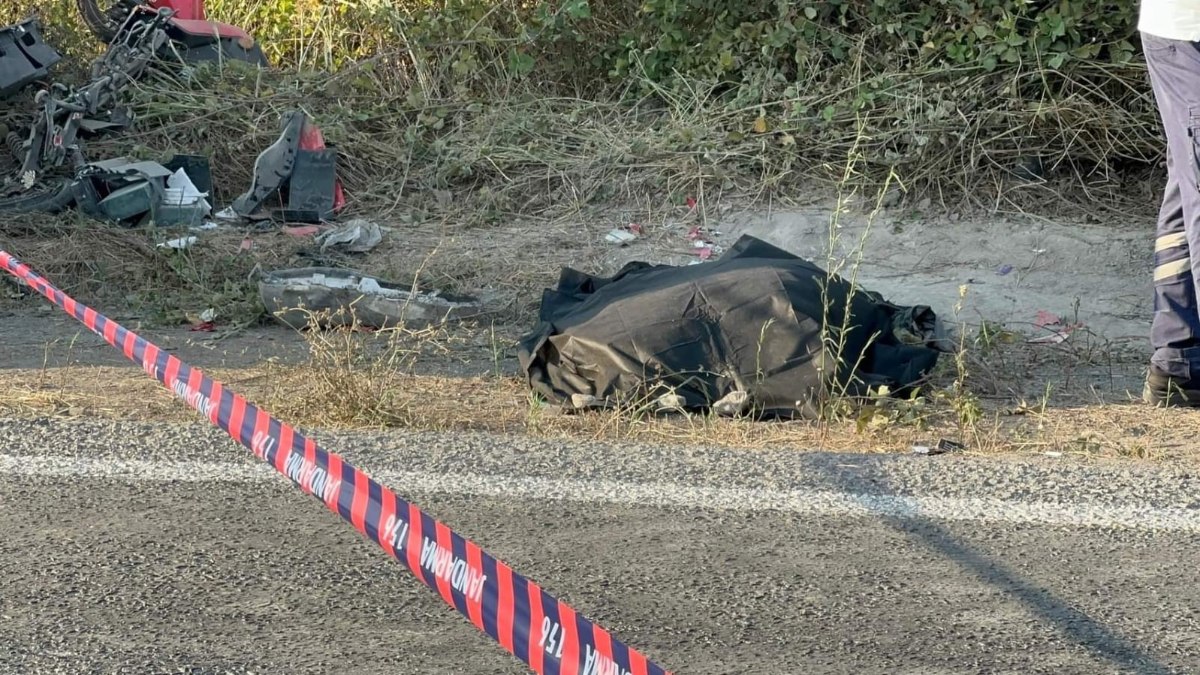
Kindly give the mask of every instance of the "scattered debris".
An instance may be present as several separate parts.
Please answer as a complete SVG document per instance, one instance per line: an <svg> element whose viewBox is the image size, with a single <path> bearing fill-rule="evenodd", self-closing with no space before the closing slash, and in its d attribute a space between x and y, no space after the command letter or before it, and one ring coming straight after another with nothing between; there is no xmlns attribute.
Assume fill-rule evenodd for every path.
<svg viewBox="0 0 1200 675"><path fill-rule="evenodd" d="M1045 310L1038 310L1035 318L1034 325L1040 328L1052 325L1063 324L1061 317Z"/></svg>
<svg viewBox="0 0 1200 675"><path fill-rule="evenodd" d="M748 411L751 401L749 392L742 390L735 390L730 392L722 398L713 404L713 411L719 415L733 417L743 415Z"/></svg>
<svg viewBox="0 0 1200 675"><path fill-rule="evenodd" d="M596 408L603 407L603 403L599 401L593 396L589 394L581 394L577 393L572 395L569 399L569 404L571 408L579 410L590 408Z"/></svg>
<svg viewBox="0 0 1200 675"><path fill-rule="evenodd" d="M213 229L204 222L212 207L206 198L207 193L199 189L183 167L172 170L157 162L132 160L122 156L85 165L72 185L71 190L79 210L91 217L131 227L153 224L159 226L185 226L195 229Z"/></svg>
<svg viewBox="0 0 1200 675"><path fill-rule="evenodd" d="M208 157L201 155L176 155L164 165L167 169L173 172L183 170L197 191L207 197L211 195L213 188L211 168Z"/></svg>
<svg viewBox="0 0 1200 675"><path fill-rule="evenodd" d="M482 303L477 298L417 289L376 278L357 271L317 267L268 272L259 283L260 294L264 307L281 322L295 328L304 328L312 317L325 325L345 326L357 322L363 325L381 328L404 324L420 324L459 320L483 313Z"/></svg>
<svg viewBox="0 0 1200 675"><path fill-rule="evenodd" d="M189 330L192 332L214 332L216 329L216 322L217 314L216 310L212 308L208 308L201 312L198 316L190 317L192 324Z"/></svg>
<svg viewBox="0 0 1200 675"><path fill-rule="evenodd" d="M718 255L723 252L723 248L712 241L714 237L720 236L721 233L716 231L708 231L701 225L693 225L689 229L685 237L691 241L695 254L699 257L699 261L695 261L689 264L697 264L711 259L714 255Z"/></svg>
<svg viewBox="0 0 1200 675"><path fill-rule="evenodd" d="M166 187L163 191L163 197L157 213L154 219L156 224L164 226L183 225L193 227L202 224L213 208L206 198L208 195L199 191L184 169L180 167L167 180Z"/></svg>
<svg viewBox="0 0 1200 675"><path fill-rule="evenodd" d="M345 200L341 184L336 174L337 151L326 146L319 130L303 111L293 110L284 115L282 132L276 141L260 153L254 164L254 172L250 188L233 202L232 211L241 217L260 221L268 216L261 211L272 196L277 196L279 208L274 211L276 217L293 222L320 222L330 218L344 206Z"/></svg>
<svg viewBox="0 0 1200 675"><path fill-rule="evenodd" d="M1074 329L1074 326L1068 326L1059 330L1055 330L1050 334L1034 338L1031 338L1026 341L1029 344L1060 344L1068 340Z"/></svg>
<svg viewBox="0 0 1200 675"><path fill-rule="evenodd" d="M1038 310L1034 323L1036 328L1049 330L1049 334L1027 339L1027 344L1060 344L1068 340L1074 331L1083 327L1083 323L1068 324L1059 316L1045 310Z"/></svg>
<svg viewBox="0 0 1200 675"><path fill-rule="evenodd" d="M326 231L316 236L316 241L321 245L321 252L333 247L338 247L342 250L353 253L363 253L368 252L377 246L382 240L382 231L378 224L364 219L354 219L340 227Z"/></svg>
<svg viewBox="0 0 1200 675"><path fill-rule="evenodd" d="M198 237L194 236L188 236L169 240L165 242L158 244L158 248L168 248L178 250L185 250L198 242Z"/></svg>
<svg viewBox="0 0 1200 675"><path fill-rule="evenodd" d="M964 444L946 439L940 439L937 447L940 452L951 452L962 451L966 449Z"/></svg>
<svg viewBox="0 0 1200 675"><path fill-rule="evenodd" d="M281 211L292 222L303 222L318 223L330 218L345 207L344 189L337 175L337 153L335 149L326 145L319 127L307 120L302 129L294 170L284 190L287 196L287 207Z"/></svg>
<svg viewBox="0 0 1200 675"><path fill-rule="evenodd" d="M17 92L28 85L47 76L50 68L62 59L61 54L43 40L38 20L31 17L19 23L0 28L0 99Z"/></svg>
<svg viewBox="0 0 1200 675"><path fill-rule="evenodd" d="M686 404L686 399L678 394L668 393L656 398L655 405L656 410L660 412L665 411L683 411ZM590 397L594 401L594 397Z"/></svg>
<svg viewBox="0 0 1200 675"><path fill-rule="evenodd" d="M914 454L931 456L957 452L965 450L965 446L960 443L946 439L940 439L936 446L918 445L912 446L912 453Z"/></svg>
<svg viewBox="0 0 1200 675"><path fill-rule="evenodd" d="M316 235L320 232L320 228L315 225L309 225L307 226L285 226L281 228L282 232L287 235L300 238L311 237Z"/></svg>
<svg viewBox="0 0 1200 675"><path fill-rule="evenodd" d="M275 142L261 152L254 163L252 180L250 188L233 202L232 209L240 216L248 218L262 219L257 213L269 197L276 193L284 186L294 170L301 132L306 119L304 112L296 110L284 115L282 132Z"/></svg>
<svg viewBox="0 0 1200 675"><path fill-rule="evenodd" d="M73 187L78 208L88 216L129 226L138 226L148 222L155 222L162 208L166 187L166 179L171 176L171 171L156 162L131 160L125 157L119 157L87 164L83 169Z"/></svg>
<svg viewBox="0 0 1200 675"><path fill-rule="evenodd" d="M1000 267L997 271L997 276L1006 276L1012 272L1014 268L1012 265L1006 264Z"/></svg>
<svg viewBox="0 0 1200 675"><path fill-rule="evenodd" d="M619 228L615 228L606 235L605 240L610 243L616 244L620 246L624 246L636 240L638 235L625 229Z"/></svg>

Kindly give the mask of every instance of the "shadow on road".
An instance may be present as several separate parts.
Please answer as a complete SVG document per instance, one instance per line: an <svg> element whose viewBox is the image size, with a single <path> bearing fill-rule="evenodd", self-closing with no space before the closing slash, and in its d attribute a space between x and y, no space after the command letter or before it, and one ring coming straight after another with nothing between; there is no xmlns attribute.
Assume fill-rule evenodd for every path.
<svg viewBox="0 0 1200 675"><path fill-rule="evenodd" d="M1045 623L1098 657L1118 666L1122 672L1134 672L1140 675L1174 675L1178 672L1159 662L1145 650L1050 591L1023 577L1000 561L981 552L961 541L950 531L933 520L879 516L880 521L951 560L985 583L1002 590L1019 601ZM865 477L861 472L851 476L847 471L812 463L812 469L825 469L831 486L849 495L860 494ZM876 473L873 483L880 493L889 493L887 475ZM872 504L864 502L863 506L870 509Z"/></svg>

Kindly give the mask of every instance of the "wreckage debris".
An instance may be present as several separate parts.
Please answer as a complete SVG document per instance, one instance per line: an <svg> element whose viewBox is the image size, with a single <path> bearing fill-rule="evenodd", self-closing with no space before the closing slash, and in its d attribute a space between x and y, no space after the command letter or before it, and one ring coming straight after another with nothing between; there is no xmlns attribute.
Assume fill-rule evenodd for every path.
<svg viewBox="0 0 1200 675"><path fill-rule="evenodd" d="M355 253L366 253L376 247L382 240L382 230L378 224L362 219L353 219L338 228L327 230L319 234L316 238L322 252L330 248L335 247L346 252Z"/></svg>
<svg viewBox="0 0 1200 675"><path fill-rule="evenodd" d="M672 266L633 262L608 279L564 268L556 287L544 291L538 325L519 342L519 358L531 389L542 398L569 408L586 400L588 408L666 399L681 409L738 416L749 411L766 416L815 418L822 402L841 393L856 397L885 384L894 395L905 395L933 369L940 352L950 348L930 307L899 307L792 254L745 235L722 256L703 265Z"/></svg>
<svg viewBox="0 0 1200 675"><path fill-rule="evenodd" d="M18 169L0 185L0 212L58 212L74 205L92 217L129 223L157 219L162 224L187 224L195 222L196 210L167 191L166 209L160 210L164 195L153 182L158 176L145 175L145 183L108 186L94 182L102 171L87 163L80 140L88 135L128 127L132 120L120 101L126 87L140 78L149 64L157 59L191 62L239 60L262 66L268 65L259 45L243 29L206 19L203 2L192 0L124 0L103 10L95 0L77 0L86 26L109 47L92 65L90 81L73 88L55 82L37 92L33 122L24 134L4 127L1 140L17 159ZM49 69L63 57L42 39L38 22L32 19L0 29L0 98L5 98L49 75ZM301 136L301 157L300 205L304 213L323 213L325 202L322 184L328 175L331 153L314 127ZM166 168L169 175L183 169L199 192L207 195L213 186L207 168L192 161L204 159L184 156ZM51 178L49 170L68 164L77 172L72 179ZM336 211L341 192L335 177L333 196Z"/></svg>
<svg viewBox="0 0 1200 675"><path fill-rule="evenodd" d="M319 129L303 112L296 110L284 115L282 133L274 143L260 153L255 162L251 187L232 203L232 212L243 218L255 220L270 218L287 222L317 223L330 219L345 206L345 199L340 180L337 176L337 151L326 145ZM277 197L279 206L270 215L262 210L272 197Z"/></svg>
<svg viewBox="0 0 1200 675"><path fill-rule="evenodd" d="M309 267L265 273L259 284L261 300L268 313L284 324L299 329L306 327L313 318L324 326L348 326L356 324L378 328L394 327L401 325L425 325L465 319L483 314L483 302L473 297L427 291L383 280L357 271L320 267Z"/></svg>
<svg viewBox="0 0 1200 675"><path fill-rule="evenodd" d="M32 17L19 23L0 28L0 98L4 98L16 93L33 82L48 76L50 68L62 60L62 56L58 51L45 42L42 36L40 24Z"/></svg>
<svg viewBox="0 0 1200 675"><path fill-rule="evenodd" d="M201 227L211 211L206 192L201 192L183 167L172 171L164 165L150 161L133 161L123 157L113 159L90 163L85 167L72 187L78 209L91 217L133 227L143 225Z"/></svg>

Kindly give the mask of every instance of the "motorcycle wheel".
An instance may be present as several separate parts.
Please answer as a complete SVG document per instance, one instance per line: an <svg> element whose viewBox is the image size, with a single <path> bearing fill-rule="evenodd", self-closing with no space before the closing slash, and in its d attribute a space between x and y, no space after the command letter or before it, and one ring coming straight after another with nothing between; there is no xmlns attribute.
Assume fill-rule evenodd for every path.
<svg viewBox="0 0 1200 675"><path fill-rule="evenodd" d="M76 0L76 6L86 26L96 37L107 44L115 37L125 19L134 6L141 4L140 0L119 0L101 5L100 0Z"/></svg>
<svg viewBox="0 0 1200 675"><path fill-rule="evenodd" d="M70 207L75 199L71 181L67 180L58 184L36 188L32 191L11 197L0 197L0 214L51 213L58 213Z"/></svg>

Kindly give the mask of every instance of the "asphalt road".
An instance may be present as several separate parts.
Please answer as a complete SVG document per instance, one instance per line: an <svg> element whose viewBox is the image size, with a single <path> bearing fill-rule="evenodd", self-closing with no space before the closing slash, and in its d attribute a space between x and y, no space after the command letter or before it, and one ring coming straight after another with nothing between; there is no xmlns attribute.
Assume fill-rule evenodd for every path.
<svg viewBox="0 0 1200 675"><path fill-rule="evenodd" d="M1084 466L1071 458L1028 460L764 452L558 443L459 434L318 434L314 436L676 673L1179 673L1200 671L1200 490L1189 470L1114 464ZM527 671L374 546L217 431L203 425L173 426L92 421L0 421L0 673L521 673Z"/></svg>

